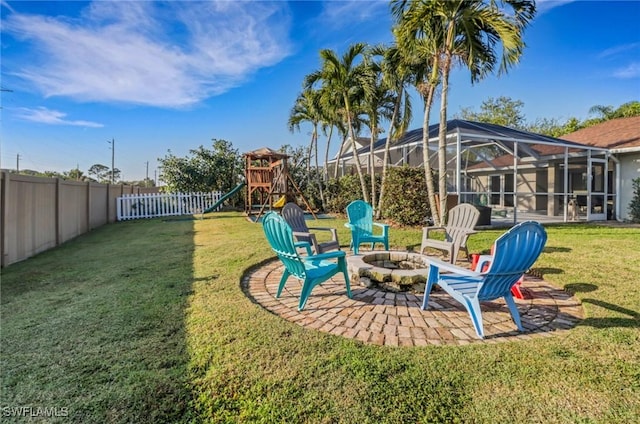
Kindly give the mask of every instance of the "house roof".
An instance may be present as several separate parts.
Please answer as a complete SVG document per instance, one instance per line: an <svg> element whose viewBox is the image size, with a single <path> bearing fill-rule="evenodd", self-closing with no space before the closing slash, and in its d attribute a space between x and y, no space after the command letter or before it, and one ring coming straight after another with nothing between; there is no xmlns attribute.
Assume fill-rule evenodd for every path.
<svg viewBox="0 0 640 424"><path fill-rule="evenodd" d="M461 143L468 147L490 143L499 143L506 149L512 151L514 147L514 142L547 146L559 148L563 151L565 147L581 149L603 149L598 146L585 145L574 141L556 138L534 133L493 124L456 119L447 121L447 137L450 138L459 135L461 139ZM423 129L419 128L408 132L392 145L395 150L404 146L422 144ZM429 139L434 140L438 139L439 124L429 125ZM386 138L380 138L374 145L374 152L383 150L386 143ZM367 145L357 150L359 155L368 154L371 146ZM342 154L341 159L348 160L351 155Z"/></svg>
<svg viewBox="0 0 640 424"><path fill-rule="evenodd" d="M370 143L370 139L365 137L356 137L356 141L357 151L360 151L364 146L368 146ZM351 141L350 137L344 146L344 149L342 153L343 157L347 155L352 156L352 152L353 150ZM338 156L339 152L333 157L332 161L335 161Z"/></svg>
<svg viewBox="0 0 640 424"><path fill-rule="evenodd" d="M562 136L561 139L577 142L588 145L610 149L614 151L620 149L636 148L640 149L640 116L635 117L621 118L611 120Z"/></svg>

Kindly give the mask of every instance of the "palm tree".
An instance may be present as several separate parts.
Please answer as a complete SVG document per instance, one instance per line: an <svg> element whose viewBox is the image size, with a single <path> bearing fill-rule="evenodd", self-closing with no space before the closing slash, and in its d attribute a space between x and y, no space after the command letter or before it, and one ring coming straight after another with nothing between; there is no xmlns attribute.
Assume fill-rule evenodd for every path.
<svg viewBox="0 0 640 424"><path fill-rule="evenodd" d="M429 143L429 128L430 114L436 89L439 83L437 44L434 31L427 31L420 25L415 25L418 20L428 18L423 11L407 0L393 0L392 5L392 13L396 18L397 24L393 31L401 53L409 67L416 90L422 96L424 109L423 120L423 135L422 142L423 164L427 189L429 207L436 226L442 225L436 204L435 189L431 164L431 149ZM426 29L430 29L427 25Z"/></svg>
<svg viewBox="0 0 640 424"><path fill-rule="evenodd" d="M299 94L291 111L288 121L289 130L292 132L295 130L300 131L300 123L307 122L312 125L312 131L310 143L307 152L307 179L309 186L311 183L311 160L312 152L315 152L316 168L318 170L318 156L317 152L318 134L318 127L321 122L322 118L320 99L320 92L308 88ZM322 182L316 179L316 183L320 191L322 200Z"/></svg>
<svg viewBox="0 0 640 424"><path fill-rule="evenodd" d="M310 123L312 126L311 140L307 152L307 157L309 163L310 161L312 150L317 138L318 126L321 120L320 113L319 96L317 92L311 89L307 89L298 95L290 112L288 122L289 132L300 131L300 124L306 122Z"/></svg>
<svg viewBox="0 0 640 424"><path fill-rule="evenodd" d="M410 97L407 88L411 75L408 64L401 52L395 44L389 47L377 46L372 51L372 55L377 55L381 57L380 65L382 73L382 80L384 84L394 95L393 110L390 118L385 145L383 161L383 165L378 206L375 208L377 220L381 217L382 206L386 188L386 181L389 159L390 147L393 141L397 140L401 135L405 133L412 116Z"/></svg>
<svg viewBox="0 0 640 424"><path fill-rule="evenodd" d="M354 129L354 119L359 111L353 107L357 95L362 95L362 84L367 75L367 67L363 60L358 62L359 58L365 55L367 47L365 43L357 43L349 47L340 59L333 50L325 49L320 51L322 62L321 69L307 76L305 83L307 87L311 87L317 82L321 81L324 88L337 93L341 96L341 105L344 109L344 114L347 124L347 128L352 144L354 161L356 162L356 167L360 180L363 198L367 202L369 202L368 192L357 153L356 136Z"/></svg>
<svg viewBox="0 0 640 424"><path fill-rule="evenodd" d="M323 131L327 136L327 143L325 147L325 160L324 171L325 179L328 179L328 174L327 165L329 158L330 144L335 127L340 134L347 134L341 112L341 97L336 95L336 93L324 87L320 87L320 98L323 123L322 122ZM338 154L338 158L341 156L345 137L344 137ZM337 178L338 168L337 163L334 169L334 174L333 178ZM311 79L308 75L304 81Z"/></svg>
<svg viewBox="0 0 640 424"><path fill-rule="evenodd" d="M434 0L429 2L413 2L401 1L395 2L394 6L406 14L401 12L399 26L404 28L404 34L412 34L431 41L433 65L439 72L442 86L438 151L439 190L440 198L440 222L446 221L446 136L448 87L450 71L457 62L470 69L472 82L476 82L492 72L498 62L496 51L498 45L502 47L500 63L498 73L503 73L519 61L524 47L523 31L535 14L535 0L492 0L488 2L481 0ZM504 10L505 6L509 7L510 11Z"/></svg>
<svg viewBox="0 0 640 424"><path fill-rule="evenodd" d="M361 106L367 118L366 123L370 130L369 171L371 178L371 203L373 208L377 215L379 214L378 205L376 197L376 181L375 162L374 145L383 129L379 126L382 118L389 120L392 118L395 102L395 95L383 78L383 74L381 64L371 60L369 64L369 74L363 87L363 91L364 95Z"/></svg>

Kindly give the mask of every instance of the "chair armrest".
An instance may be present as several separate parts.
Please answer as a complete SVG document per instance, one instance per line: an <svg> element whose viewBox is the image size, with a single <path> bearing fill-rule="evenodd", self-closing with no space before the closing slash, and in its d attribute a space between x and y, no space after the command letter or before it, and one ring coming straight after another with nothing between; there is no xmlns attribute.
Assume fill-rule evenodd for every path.
<svg viewBox="0 0 640 424"><path fill-rule="evenodd" d="M337 229L328 227L309 227L310 230L327 231L333 232L332 233L333 235L337 234Z"/></svg>
<svg viewBox="0 0 640 424"><path fill-rule="evenodd" d="M338 251L333 251L320 254L307 256L302 258L303 261L321 260L338 258L347 256L345 252L340 250L336 250Z"/></svg>
<svg viewBox="0 0 640 424"><path fill-rule="evenodd" d="M387 236L388 234L389 225L387 224L373 222L373 225L382 229L382 234L383 236Z"/></svg>
<svg viewBox="0 0 640 424"><path fill-rule="evenodd" d="M336 242L338 242L338 237L337 230L336 228L326 227L310 227L309 229L321 231L329 231L331 232L332 240Z"/></svg>
<svg viewBox="0 0 640 424"><path fill-rule="evenodd" d="M440 231L444 231L447 229L444 227L439 226L437 227L432 226L430 227L423 227L423 238L428 238L430 232Z"/></svg>
<svg viewBox="0 0 640 424"><path fill-rule="evenodd" d="M305 241L300 241L302 242L294 242L294 246L297 248L305 248L307 255L311 255L312 253L311 249L311 245L310 243Z"/></svg>
<svg viewBox="0 0 640 424"><path fill-rule="evenodd" d="M441 260L436 258L431 257L423 256L429 265L439 269L445 270L460 275L475 277L481 276L481 273L470 270L466 268L463 268Z"/></svg>
<svg viewBox="0 0 640 424"><path fill-rule="evenodd" d="M314 234L307 232L298 232L294 231L293 236L297 239L302 239L301 243L307 243L313 246L314 251L318 252L317 251L318 247L316 238Z"/></svg>

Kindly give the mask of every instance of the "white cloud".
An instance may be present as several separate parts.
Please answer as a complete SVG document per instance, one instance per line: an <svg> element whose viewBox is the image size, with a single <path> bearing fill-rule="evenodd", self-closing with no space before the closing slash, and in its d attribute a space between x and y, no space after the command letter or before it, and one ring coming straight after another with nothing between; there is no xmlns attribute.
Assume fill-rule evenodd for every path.
<svg viewBox="0 0 640 424"><path fill-rule="evenodd" d="M18 109L17 117L24 120L53 125L59 125L78 126L92 128L101 128L105 125L96 122L77 120L71 120L65 119L67 115L66 113L41 107L36 109L22 108Z"/></svg>
<svg viewBox="0 0 640 424"><path fill-rule="evenodd" d="M340 28L355 24L360 22L374 19L378 16L390 14L390 7L388 1L380 0L352 0L348 1L338 0L336 1L327 1L323 3L323 10L321 15L318 19L319 22L334 28Z"/></svg>
<svg viewBox="0 0 640 424"><path fill-rule="evenodd" d="M631 79L640 77L640 62L634 62L624 67L614 71L613 76L617 78L624 79Z"/></svg>
<svg viewBox="0 0 640 424"><path fill-rule="evenodd" d="M578 0L536 0L536 6L537 14L538 16L551 10L551 9L559 7Z"/></svg>
<svg viewBox="0 0 640 424"><path fill-rule="evenodd" d="M616 46L603 50L598 56L598 58L605 58L613 56L617 56L628 51L637 49L640 50L640 41L635 43L630 43L622 45Z"/></svg>
<svg viewBox="0 0 640 424"><path fill-rule="evenodd" d="M258 69L275 64L289 54L288 38L289 18L285 3L213 1L209 2L171 2L159 4L153 2L121 1L116 2L96 1L89 6L78 19L13 13L4 20L2 30L30 44L35 60L25 64L13 73L29 81L46 96L65 96L81 101L119 102L173 108L191 105L213 95L220 94L239 84Z"/></svg>
<svg viewBox="0 0 640 424"><path fill-rule="evenodd" d="M0 0L0 7L5 7L12 12L14 12L13 8L8 4L6 0Z"/></svg>

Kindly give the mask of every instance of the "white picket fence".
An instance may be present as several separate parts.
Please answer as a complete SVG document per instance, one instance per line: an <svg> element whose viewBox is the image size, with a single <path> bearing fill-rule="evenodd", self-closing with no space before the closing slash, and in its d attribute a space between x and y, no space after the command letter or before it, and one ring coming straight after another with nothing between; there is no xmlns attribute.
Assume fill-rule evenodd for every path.
<svg viewBox="0 0 640 424"><path fill-rule="evenodd" d="M172 216L201 214L206 209L213 205L222 197L223 193L219 192L212 192L208 193L161 193L124 195L117 198L117 217L118 221L125 220Z"/></svg>

